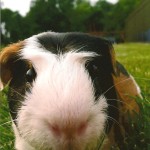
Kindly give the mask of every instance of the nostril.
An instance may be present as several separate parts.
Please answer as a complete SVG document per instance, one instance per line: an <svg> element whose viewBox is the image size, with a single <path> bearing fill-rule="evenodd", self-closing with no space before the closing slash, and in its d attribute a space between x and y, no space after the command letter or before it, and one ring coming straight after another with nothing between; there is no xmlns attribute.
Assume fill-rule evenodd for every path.
<svg viewBox="0 0 150 150"><path fill-rule="evenodd" d="M60 136L61 135L61 131L59 127L56 125L49 125L51 132L56 136Z"/></svg>
<svg viewBox="0 0 150 150"><path fill-rule="evenodd" d="M74 136L77 135L79 136L84 134L86 131L88 124L87 122L83 122L77 125L78 124L66 124L66 125L61 127L56 124L49 124L49 128L52 134L57 137L63 137L61 136L69 137L69 138Z"/></svg>
<svg viewBox="0 0 150 150"><path fill-rule="evenodd" d="M84 133L87 127L87 122L83 122L85 123L81 123L78 128L77 130L77 134L80 135Z"/></svg>

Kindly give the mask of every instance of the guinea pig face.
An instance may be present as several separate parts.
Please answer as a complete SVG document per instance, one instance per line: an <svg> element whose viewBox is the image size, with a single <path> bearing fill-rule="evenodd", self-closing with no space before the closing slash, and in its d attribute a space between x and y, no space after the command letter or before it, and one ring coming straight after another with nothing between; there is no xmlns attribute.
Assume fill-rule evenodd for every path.
<svg viewBox="0 0 150 150"><path fill-rule="evenodd" d="M24 41L22 47L16 52L16 56L12 59L14 64L15 69L10 69L9 67L11 77L9 94L8 99L12 117L16 127L16 131L20 138L24 140L32 149L41 150L76 150L93 149L97 146L97 142L104 133L105 125L107 120L107 116L110 116L110 113L107 100L110 94L113 97L112 93L106 94L106 90L112 86L113 82L111 82L112 66L106 66L107 62L111 62L110 53L104 52L102 51L109 51L104 46L108 44L105 40L83 34L61 34L48 32L34 36ZM110 60L105 61L105 59L110 59Z"/></svg>

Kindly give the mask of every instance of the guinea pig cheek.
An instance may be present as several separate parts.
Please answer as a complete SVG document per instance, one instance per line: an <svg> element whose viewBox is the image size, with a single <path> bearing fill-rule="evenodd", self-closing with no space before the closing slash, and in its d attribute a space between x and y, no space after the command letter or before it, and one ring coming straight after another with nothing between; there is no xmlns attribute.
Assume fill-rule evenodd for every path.
<svg viewBox="0 0 150 150"><path fill-rule="evenodd" d="M40 112L39 110L39 115L37 111L36 111L32 108L28 105L24 106L23 105L18 114L18 129L21 136L27 143L33 147L38 150L43 149L51 149L51 145L56 144L52 137L53 137L53 135L49 133L47 129L47 125L45 121L41 117ZM41 146L42 144L42 148Z"/></svg>

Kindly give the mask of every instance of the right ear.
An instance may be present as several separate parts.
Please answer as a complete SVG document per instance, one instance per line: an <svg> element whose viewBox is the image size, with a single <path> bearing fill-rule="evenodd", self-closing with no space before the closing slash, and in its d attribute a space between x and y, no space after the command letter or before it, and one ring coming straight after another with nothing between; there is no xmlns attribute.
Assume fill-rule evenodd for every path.
<svg viewBox="0 0 150 150"><path fill-rule="evenodd" d="M20 49L22 49L23 45L24 45L23 42L17 42L19 43L12 44L7 47L3 49L2 50L0 53L0 90L2 90L7 83L8 85L8 83L13 77L13 73L12 73L15 61L19 58L17 57L19 53Z"/></svg>

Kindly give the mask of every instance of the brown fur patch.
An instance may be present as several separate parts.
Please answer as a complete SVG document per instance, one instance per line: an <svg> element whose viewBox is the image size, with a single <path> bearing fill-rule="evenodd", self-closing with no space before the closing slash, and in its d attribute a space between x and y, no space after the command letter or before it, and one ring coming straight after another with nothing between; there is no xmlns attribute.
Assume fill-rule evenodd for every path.
<svg viewBox="0 0 150 150"><path fill-rule="evenodd" d="M129 76L124 74L121 69L120 69L116 67L116 71L120 73L113 76L114 83L118 97L118 103L119 115L119 119L117 120L118 124L114 124L111 129L111 130L108 135L108 140L106 144L103 149L106 150L112 149L111 148L112 145L115 149L118 149L120 147L122 150L122 146L125 138L125 133L128 133L131 125L129 122L129 114L131 118L134 117L135 113L137 113L138 114L140 110L138 105L136 102L135 98L137 97L141 97L141 96L137 88L136 82L134 80L129 74Z"/></svg>
<svg viewBox="0 0 150 150"><path fill-rule="evenodd" d="M15 61L16 57L19 53L19 50L23 47L24 43L22 42L17 42L19 43L12 44L2 50L0 54L0 65L1 73L0 75L1 81L4 87L9 81L10 81L12 77L12 73L11 72L12 68L11 68L14 61Z"/></svg>
<svg viewBox="0 0 150 150"><path fill-rule="evenodd" d="M135 99L138 97L142 98L140 92L137 87L137 85L133 77L129 75L124 67L118 67L116 63L115 63L114 67L115 73L111 76L113 76L114 84L117 94L118 98L118 102L119 118L117 121L119 123L115 123L112 127L108 135L107 136L106 141L104 144L102 149L105 150L110 150L112 146L114 150L115 149L122 149L122 148L126 134L126 133L130 132L131 125L129 121L129 114L131 118L134 118L135 113L139 114L138 113L140 112L139 107ZM115 59L115 55L112 50L111 57L112 55L112 62L114 65Z"/></svg>
<svg viewBox="0 0 150 150"><path fill-rule="evenodd" d="M134 112L138 113L139 112L139 108L135 100L135 99L137 96L140 97L140 94L137 89L135 81L130 76L128 77L121 73L119 77L117 77L113 76L115 87L117 91L118 95L120 101L122 101L120 106L123 114L124 113L130 112L128 113L132 114Z"/></svg>

